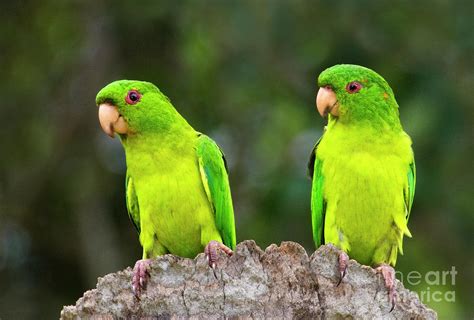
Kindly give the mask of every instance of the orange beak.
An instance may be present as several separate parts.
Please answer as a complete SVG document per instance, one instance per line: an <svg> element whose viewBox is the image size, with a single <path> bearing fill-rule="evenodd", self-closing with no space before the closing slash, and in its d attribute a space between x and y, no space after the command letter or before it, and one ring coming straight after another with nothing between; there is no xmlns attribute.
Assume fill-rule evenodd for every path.
<svg viewBox="0 0 474 320"><path fill-rule="evenodd" d="M339 104L335 93L329 85L325 87L321 87L318 92L316 99L316 106L318 111L322 117L326 117L329 113L336 117L339 116Z"/></svg>
<svg viewBox="0 0 474 320"><path fill-rule="evenodd" d="M127 123L124 119L120 114L116 106L112 105L108 103L104 103L99 105L99 109L98 114L100 124L104 132L108 135L113 138L115 133L124 134L128 132L128 127Z"/></svg>

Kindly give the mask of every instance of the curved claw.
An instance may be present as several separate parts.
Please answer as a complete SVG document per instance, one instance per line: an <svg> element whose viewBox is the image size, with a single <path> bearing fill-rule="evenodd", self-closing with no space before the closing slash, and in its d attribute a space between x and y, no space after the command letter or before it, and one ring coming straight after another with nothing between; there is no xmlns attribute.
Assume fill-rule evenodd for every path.
<svg viewBox="0 0 474 320"><path fill-rule="evenodd" d="M233 251L222 243L214 240L211 240L206 246L204 250L204 252L208 261L210 267L214 270L216 266L217 260L217 250L221 250L229 256L233 256Z"/></svg>
<svg viewBox="0 0 474 320"><path fill-rule="evenodd" d="M138 260L135 265L133 269L132 284L132 289L134 294L137 299L141 299L140 298L141 293L146 289L147 282L150 275L149 270L151 259L144 259L142 260Z"/></svg>
<svg viewBox="0 0 474 320"><path fill-rule="evenodd" d="M389 300L391 304L391 308L389 312L391 312L394 310L396 303L396 298L397 294L395 290L395 270L390 266L386 264L383 264L376 268L376 271L381 273L384 280L385 286L387 288L388 292Z"/></svg>
<svg viewBox="0 0 474 320"><path fill-rule="evenodd" d="M339 254L338 262L339 266L338 267L340 275L340 278L336 286L339 286L341 283L346 274L348 264L349 260L349 256L343 251L342 250Z"/></svg>

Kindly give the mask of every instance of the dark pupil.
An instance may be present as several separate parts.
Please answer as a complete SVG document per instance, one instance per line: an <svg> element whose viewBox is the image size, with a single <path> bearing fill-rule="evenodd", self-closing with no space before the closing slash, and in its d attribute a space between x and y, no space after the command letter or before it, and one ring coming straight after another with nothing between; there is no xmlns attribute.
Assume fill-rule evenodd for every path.
<svg viewBox="0 0 474 320"><path fill-rule="evenodd" d="M350 84L349 90L350 88L351 91L355 91L357 89L357 85L355 84Z"/></svg>
<svg viewBox="0 0 474 320"><path fill-rule="evenodd" d="M135 102L136 101L138 100L138 95L135 93L133 92L129 94L129 96L130 100Z"/></svg>

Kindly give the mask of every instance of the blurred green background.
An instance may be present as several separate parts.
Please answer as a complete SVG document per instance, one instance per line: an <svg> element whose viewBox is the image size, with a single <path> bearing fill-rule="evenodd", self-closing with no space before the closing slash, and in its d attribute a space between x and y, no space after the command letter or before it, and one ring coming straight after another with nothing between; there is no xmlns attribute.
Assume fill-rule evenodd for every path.
<svg viewBox="0 0 474 320"><path fill-rule="evenodd" d="M0 319L57 318L63 305L74 304L84 291L95 287L97 277L131 266L142 255L137 236L127 217L124 198L124 154L117 139L112 140L100 130L94 98L99 89L113 80L126 78L152 81L167 94L181 114L198 130L207 133L219 143L227 155L236 214L238 241L254 238L261 247L287 240L297 241L313 252L310 221L310 182L306 175L306 164L309 154L325 123L315 110L316 77L325 68L338 63L356 63L372 68L384 76L395 92L404 126L413 139L418 173L416 196L409 226L414 238L405 240L405 255L399 257L397 269L405 274L413 269L421 273L457 269L455 283L405 285L425 295L425 301L445 319L473 318L473 161L473 8L473 1L152 1L2 1L0 9L1 130L0 211ZM455 302L446 301L444 292L455 291Z"/></svg>

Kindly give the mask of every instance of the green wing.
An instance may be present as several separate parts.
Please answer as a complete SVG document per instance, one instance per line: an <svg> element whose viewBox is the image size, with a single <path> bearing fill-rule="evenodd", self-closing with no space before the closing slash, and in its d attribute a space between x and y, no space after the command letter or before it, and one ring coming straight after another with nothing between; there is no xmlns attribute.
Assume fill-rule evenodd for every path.
<svg viewBox="0 0 474 320"><path fill-rule="evenodd" d="M226 162L223 154L215 142L204 134L199 134L196 151L198 158L202 181L208 198L214 211L217 228L223 240L224 244L235 250L236 243L236 239L234 217L232 201L228 178Z"/></svg>
<svg viewBox="0 0 474 320"><path fill-rule="evenodd" d="M324 178L322 174L322 161L317 156L317 148L322 138L322 136L316 143L312 151L308 165L308 173L312 181L311 208L312 223L313 239L317 248L324 243L324 225L326 206L323 194Z"/></svg>
<svg viewBox="0 0 474 320"><path fill-rule="evenodd" d="M126 180L126 203L129 216L130 219L133 224L140 235L140 213L139 208L138 199L136 195L132 177L127 173Z"/></svg>
<svg viewBox="0 0 474 320"><path fill-rule="evenodd" d="M408 221L410 214L414 198L416 182L416 169L415 162L413 159L413 161L409 166L408 174L407 177L408 181L407 188L404 192L404 196L406 207L406 220Z"/></svg>

